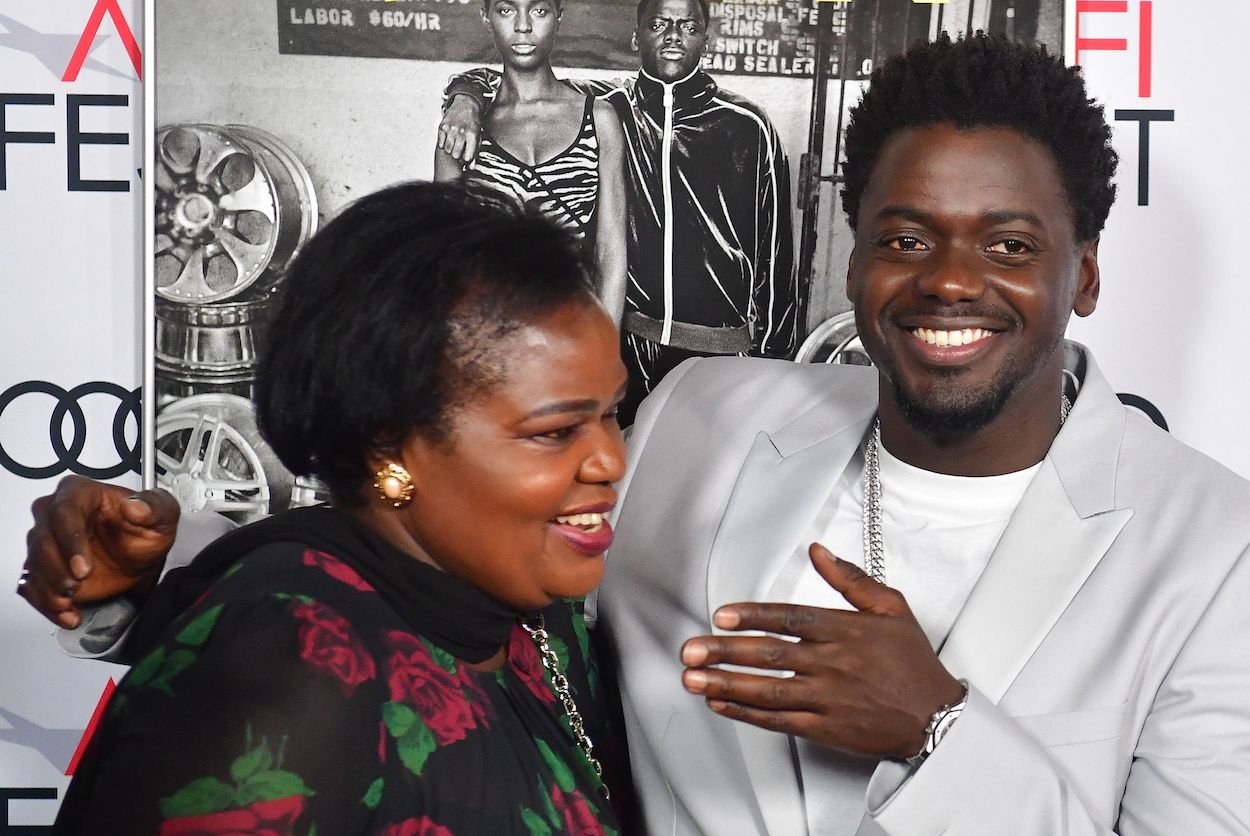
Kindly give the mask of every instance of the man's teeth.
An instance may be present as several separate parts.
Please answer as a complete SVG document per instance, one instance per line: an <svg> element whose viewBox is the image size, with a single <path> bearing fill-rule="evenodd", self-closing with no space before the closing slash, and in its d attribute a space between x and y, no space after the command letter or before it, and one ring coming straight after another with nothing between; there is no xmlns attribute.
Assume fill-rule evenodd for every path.
<svg viewBox="0 0 1250 836"><path fill-rule="evenodd" d="M960 330L937 330L922 327L911 330L914 335L928 344L940 347L966 345L990 337L994 332L979 328L968 328Z"/></svg>
<svg viewBox="0 0 1250 836"><path fill-rule="evenodd" d="M557 523L582 527L595 527L601 525L604 520L604 513L582 513L573 515L561 516L557 516L555 519Z"/></svg>

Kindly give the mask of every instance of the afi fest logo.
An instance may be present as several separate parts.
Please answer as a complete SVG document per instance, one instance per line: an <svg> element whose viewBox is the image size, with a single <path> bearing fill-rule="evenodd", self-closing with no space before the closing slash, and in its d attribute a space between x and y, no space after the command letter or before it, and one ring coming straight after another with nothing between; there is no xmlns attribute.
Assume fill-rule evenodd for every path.
<svg viewBox="0 0 1250 836"><path fill-rule="evenodd" d="M129 94L69 93L63 97L64 114L59 120L51 109L59 103L56 92L17 91L0 85L0 192L8 189L9 156L27 161L35 150L17 151L25 145L55 145L58 136L51 130L10 130L5 123L16 120L35 121L50 128L59 123L65 126L66 189L70 192L131 192L131 180L87 176L83 172L83 146L131 145L129 133L84 130L83 122L106 118L98 108L130 108ZM95 0L84 23L62 3L45 5L41 11L46 15L52 7L62 20L72 20L72 30L46 33L0 13L0 47L30 54L63 83L75 83L84 69L113 76L123 76L123 71L91 56L115 31L137 81L142 79L142 50L118 0ZM74 10L88 8L85 2Z"/></svg>
<svg viewBox="0 0 1250 836"><path fill-rule="evenodd" d="M84 67L116 75L121 74L118 70L90 57L92 52L110 37L105 20L116 33L130 61L136 80L142 80L142 53L135 34L117 0L96 0L81 30L75 29L68 32L41 32L0 12L0 46L30 54L63 82L74 83ZM68 10L62 10L59 15L60 20L78 22L77 14L71 15ZM72 43L73 53L65 54Z"/></svg>
<svg viewBox="0 0 1250 836"><path fill-rule="evenodd" d="M141 51L131 28L118 4L118 0L97 0L62 77L62 81L67 82L75 81L94 44L100 28L107 13L115 27L133 67L137 79L142 81L142 60Z"/></svg>

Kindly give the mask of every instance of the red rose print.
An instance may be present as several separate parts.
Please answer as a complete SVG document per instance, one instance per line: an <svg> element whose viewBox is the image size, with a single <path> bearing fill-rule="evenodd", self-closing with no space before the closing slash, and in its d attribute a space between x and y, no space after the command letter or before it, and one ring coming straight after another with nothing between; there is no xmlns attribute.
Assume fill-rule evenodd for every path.
<svg viewBox="0 0 1250 836"><path fill-rule="evenodd" d="M508 652L509 662L518 676L524 683L534 696L547 705L555 703L556 697L544 674L544 668L532 638L518 625L511 630Z"/></svg>
<svg viewBox="0 0 1250 836"><path fill-rule="evenodd" d="M564 822L564 832L573 836L602 836L604 831L592 809L582 794L576 790L566 794L557 786L553 786L551 796L552 803Z"/></svg>
<svg viewBox="0 0 1250 836"><path fill-rule="evenodd" d="M321 569L332 577L360 591L371 592L375 590L369 583L362 579L356 571L340 560L328 554L310 549L305 551L303 558L304 565L317 567Z"/></svg>
<svg viewBox="0 0 1250 836"><path fill-rule="evenodd" d="M461 687L459 678L437 664L421 641L411 634L398 631L390 631L387 635L387 642L391 652L387 665L391 701L410 703L433 733L437 744L443 745L463 739L467 731L477 726L474 710Z"/></svg>
<svg viewBox="0 0 1250 836"><path fill-rule="evenodd" d="M448 829L431 821L427 816L420 819L412 818L390 826L381 832L380 836L453 836L452 832Z"/></svg>
<svg viewBox="0 0 1250 836"><path fill-rule="evenodd" d="M476 680L473 673L466 666L460 666L458 673L458 681L467 696L475 721L485 728L490 728L487 712L489 701L488 697Z"/></svg>
<svg viewBox="0 0 1250 836"><path fill-rule="evenodd" d="M324 605L315 602L308 604L301 604L295 607L294 615L300 623L299 636L301 648L301 658L316 667L326 669L342 683L345 693L350 696L360 683L374 678L376 674L376 665L374 660L355 637L348 622Z"/></svg>
<svg viewBox="0 0 1250 836"><path fill-rule="evenodd" d="M219 812L207 815L182 817L165 821L159 832L160 836L258 836L287 836L304 809L304 798L301 794L280 799L257 802L246 808Z"/></svg>

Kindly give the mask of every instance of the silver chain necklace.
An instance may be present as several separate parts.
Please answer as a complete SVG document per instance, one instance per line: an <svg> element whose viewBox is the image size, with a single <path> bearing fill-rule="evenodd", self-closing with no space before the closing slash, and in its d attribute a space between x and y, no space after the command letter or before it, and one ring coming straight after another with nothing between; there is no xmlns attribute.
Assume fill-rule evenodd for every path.
<svg viewBox="0 0 1250 836"><path fill-rule="evenodd" d="M862 528L864 567L870 578L885 585L885 557L882 518L882 492L879 465L880 433L880 420L876 418L865 449L865 466L863 500L863 521ZM1061 398L1060 420L1062 425L1066 420L1073 405L1065 393Z"/></svg>
<svg viewBox="0 0 1250 836"><path fill-rule="evenodd" d="M550 674L553 688L562 705L573 736L598 780L598 789L603 798L609 799L609 791L602 778L602 766L593 753L593 743L585 730L584 722L573 698L568 680L561 670L559 659L551 645L549 635L545 629L545 620L540 613L530 623L523 619L519 623L533 640L539 652L543 665Z"/></svg>

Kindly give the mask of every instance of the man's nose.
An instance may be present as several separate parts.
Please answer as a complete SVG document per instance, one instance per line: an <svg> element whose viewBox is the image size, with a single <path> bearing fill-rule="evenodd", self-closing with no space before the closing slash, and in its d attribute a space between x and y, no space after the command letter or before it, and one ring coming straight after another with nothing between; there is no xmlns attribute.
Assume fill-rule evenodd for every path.
<svg viewBox="0 0 1250 836"><path fill-rule="evenodd" d="M528 32L532 30L532 23L527 14L519 14L515 15L514 28L515 32Z"/></svg>
<svg viewBox="0 0 1250 836"><path fill-rule="evenodd" d="M937 299L948 304L979 299L984 294L986 286L985 264L976 254L964 252L957 248L941 246L926 262L923 270L917 277L917 289L923 294Z"/></svg>

